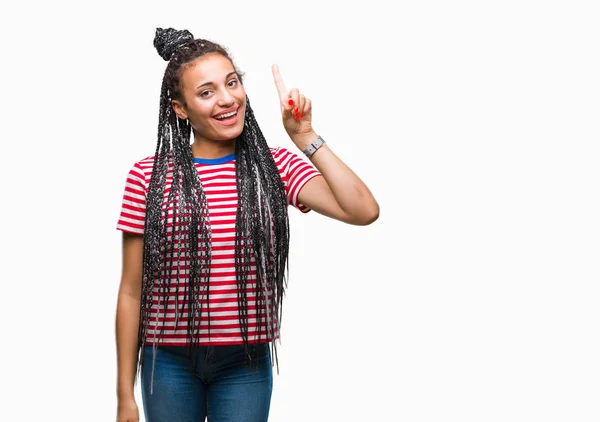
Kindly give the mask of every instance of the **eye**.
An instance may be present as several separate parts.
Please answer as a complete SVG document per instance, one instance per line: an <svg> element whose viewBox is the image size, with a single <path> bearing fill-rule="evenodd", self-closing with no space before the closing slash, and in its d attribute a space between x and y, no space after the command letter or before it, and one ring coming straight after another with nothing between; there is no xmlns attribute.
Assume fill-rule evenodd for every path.
<svg viewBox="0 0 600 422"><path fill-rule="evenodd" d="M233 87L237 85L238 83L237 79L233 79L229 81L228 86ZM204 98L206 98L208 93L213 92L209 90L205 90L207 91L204 91L200 94L199 95Z"/></svg>

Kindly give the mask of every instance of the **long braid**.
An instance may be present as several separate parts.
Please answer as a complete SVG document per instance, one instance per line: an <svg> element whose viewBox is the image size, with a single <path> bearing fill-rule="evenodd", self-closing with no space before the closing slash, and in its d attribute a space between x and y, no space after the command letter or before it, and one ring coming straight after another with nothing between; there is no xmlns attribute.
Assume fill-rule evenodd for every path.
<svg viewBox="0 0 600 422"><path fill-rule="evenodd" d="M257 123L247 97L247 109L242 137L242 142L236 142L236 175L238 195L243 197L236 216L236 232L251 233L250 240L253 244L257 273L256 301L257 305L257 320L261 321L266 316L268 336L273 336L275 331L279 329L281 321L281 305L285 287L284 267L287 262L289 239L289 224L287 210L287 202L282 180L265 139ZM244 278L238 276L238 302L241 310L240 319L244 343L248 342L246 283ZM242 275L246 274L245 268L250 268L249 256L240 257L244 244L236 233L236 272L239 265L244 269ZM277 362L276 343L272 342L274 354ZM267 308L265 315L262 314L263 306ZM260 337L260 323L257 336Z"/></svg>
<svg viewBox="0 0 600 422"><path fill-rule="evenodd" d="M191 126L189 122L178 118L171 105L172 99L182 99L180 81L181 71L186 64L208 53L218 53L233 62L226 50L218 44L202 39L195 40L189 31L163 30L158 28L154 43L160 55L168 62L161 88L157 145L146 203L143 262L142 291L138 337L138 374L144 365L144 347L147 341L151 309L163 308L163 324L157 338L155 322L154 327L151 390L152 386L156 348L163 335L174 264L176 275L175 298L175 328L187 305L188 315L187 335L190 360L194 346L199 345L201 320L204 313L203 304L207 303L208 333L210 337L209 285L212 250L212 234L210 225L208 203L194 160L190 145ZM248 289L248 275L254 258L257 271L255 293L257 330L254 339L260 339L262 324L266 322L266 336L271 339L272 355L278 368L277 348L274 335L279 332L282 314L282 301L287 282L289 238L288 204L283 182L269 147L258 125L247 96L244 129L235 142L235 163L238 204L236 213L235 262L240 326L247 358L252 358L249 354ZM178 298L181 267L188 269L188 282L185 286L185 299L180 310ZM164 198L166 178L170 167L172 172L171 186L166 202ZM155 286L159 288L159 302L156 306L152 303ZM237 72L242 83L242 74Z"/></svg>

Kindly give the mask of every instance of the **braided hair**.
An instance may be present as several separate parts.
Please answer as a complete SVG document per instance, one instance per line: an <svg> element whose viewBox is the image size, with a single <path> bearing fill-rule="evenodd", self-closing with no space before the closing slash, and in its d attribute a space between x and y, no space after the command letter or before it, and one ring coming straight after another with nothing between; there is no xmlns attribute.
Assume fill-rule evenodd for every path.
<svg viewBox="0 0 600 422"><path fill-rule="evenodd" d="M157 28L153 44L161 57L168 62L163 78L160 99L158 139L147 197L144 236L142 287L138 336L138 373L144 365L144 347L147 341L153 290L158 286L160 298L164 301L163 312L166 317L172 271L175 264L177 278L175 298L175 329L186 307L188 311L187 337L188 341L188 355L191 361L193 346L199 344L200 318L204 311L208 316L208 334L210 338L210 307L208 297L210 289L211 237L208 203L194 160L190 144L191 126L188 120L180 119L172 108L172 99L185 103L182 92L181 76L187 64L208 53L216 53L226 57L235 66L225 48L209 40L195 39L189 31ZM282 298L287 284L284 272L288 268L289 235L288 204L283 182L268 145L262 134L246 95L246 102L243 131L235 140L235 167L238 198L235 228L235 267L238 297L239 319L247 363L252 361L249 351L247 281L253 258L256 264L256 287L250 291L255 291L257 328L255 339L260 337L264 321L266 328L266 336L271 340L271 349L278 367L275 338L281 323ZM180 309L178 304L180 267L189 268L184 300ZM172 184L165 203L165 184L170 164L172 169ZM152 371L153 380L156 348L158 341L154 341ZM164 321L158 337L163 337ZM241 83L243 77L235 68Z"/></svg>

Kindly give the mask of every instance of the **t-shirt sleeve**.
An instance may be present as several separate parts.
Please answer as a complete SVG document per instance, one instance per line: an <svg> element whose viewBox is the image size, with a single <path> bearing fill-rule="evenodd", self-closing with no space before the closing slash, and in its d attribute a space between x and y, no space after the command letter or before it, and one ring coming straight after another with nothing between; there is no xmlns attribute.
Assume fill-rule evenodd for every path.
<svg viewBox="0 0 600 422"><path fill-rule="evenodd" d="M146 189L144 172L139 163L135 163L129 172L126 180L121 210L116 228L123 231L138 234L143 234L144 230L146 203Z"/></svg>
<svg viewBox="0 0 600 422"><path fill-rule="evenodd" d="M308 213L311 209L298 201L298 195L306 183L313 178L317 176L321 176L321 173L310 163L306 161L296 154L280 146L278 150L283 167L284 181L289 204L300 210L303 213Z"/></svg>

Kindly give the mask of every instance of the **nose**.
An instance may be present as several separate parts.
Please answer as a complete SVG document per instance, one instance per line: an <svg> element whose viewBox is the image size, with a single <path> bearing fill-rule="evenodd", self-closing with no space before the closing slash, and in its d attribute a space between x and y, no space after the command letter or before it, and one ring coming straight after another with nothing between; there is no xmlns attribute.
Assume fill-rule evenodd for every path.
<svg viewBox="0 0 600 422"><path fill-rule="evenodd" d="M218 104L222 106L230 106L234 101L235 100L231 93L226 90L222 90L219 96L218 100Z"/></svg>

